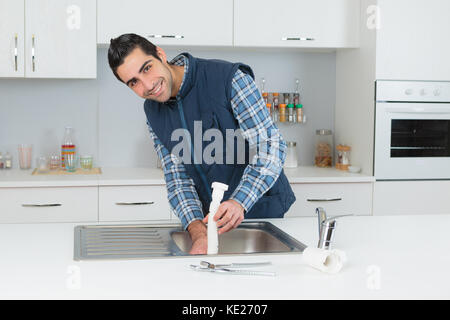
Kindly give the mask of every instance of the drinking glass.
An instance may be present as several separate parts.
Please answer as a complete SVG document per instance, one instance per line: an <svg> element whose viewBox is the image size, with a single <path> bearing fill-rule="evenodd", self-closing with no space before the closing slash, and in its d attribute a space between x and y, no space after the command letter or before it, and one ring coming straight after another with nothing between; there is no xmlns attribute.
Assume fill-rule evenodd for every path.
<svg viewBox="0 0 450 320"><path fill-rule="evenodd" d="M58 170L61 166L61 157L58 155L52 155L50 158L50 170Z"/></svg>
<svg viewBox="0 0 450 320"><path fill-rule="evenodd" d="M80 156L80 164L81 168L85 170L89 170L92 169L93 165L93 157L90 155Z"/></svg>
<svg viewBox="0 0 450 320"><path fill-rule="evenodd" d="M73 172L76 171L78 158L76 154L67 154L66 156L65 154L64 160L65 170L69 172Z"/></svg>
<svg viewBox="0 0 450 320"><path fill-rule="evenodd" d="M19 144L18 147L19 161L19 165L21 169L29 169L31 168L32 150L32 145L28 144Z"/></svg>
<svg viewBox="0 0 450 320"><path fill-rule="evenodd" d="M41 156L37 158L37 167L38 171L43 173L48 171L49 170L47 157L43 156Z"/></svg>

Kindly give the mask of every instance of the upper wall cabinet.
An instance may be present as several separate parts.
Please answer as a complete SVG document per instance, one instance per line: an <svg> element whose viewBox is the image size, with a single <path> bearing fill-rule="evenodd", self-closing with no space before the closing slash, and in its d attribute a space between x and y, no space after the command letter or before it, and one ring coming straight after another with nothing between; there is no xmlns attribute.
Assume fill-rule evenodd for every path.
<svg viewBox="0 0 450 320"><path fill-rule="evenodd" d="M0 0L0 77L24 77L24 16L24 1L12 0Z"/></svg>
<svg viewBox="0 0 450 320"><path fill-rule="evenodd" d="M359 47L359 32L360 0L354 0L272 0L234 0L234 45L248 47L292 47L333 48L344 48Z"/></svg>
<svg viewBox="0 0 450 320"><path fill-rule="evenodd" d="M96 2L91 0L0 0L0 55L0 77L54 78L96 78Z"/></svg>
<svg viewBox="0 0 450 320"><path fill-rule="evenodd" d="M134 0L127 1L119 0L98 0L98 33L97 40L99 44L109 44L111 39L125 33L133 33L141 35L157 45L228 46L232 45L233 0L192 0L187 2L183 0L164 1Z"/></svg>
<svg viewBox="0 0 450 320"><path fill-rule="evenodd" d="M377 32L377 60L376 67L378 79L415 80L426 80L449 81L450 77L450 0L378 0L379 16L379 28Z"/></svg>

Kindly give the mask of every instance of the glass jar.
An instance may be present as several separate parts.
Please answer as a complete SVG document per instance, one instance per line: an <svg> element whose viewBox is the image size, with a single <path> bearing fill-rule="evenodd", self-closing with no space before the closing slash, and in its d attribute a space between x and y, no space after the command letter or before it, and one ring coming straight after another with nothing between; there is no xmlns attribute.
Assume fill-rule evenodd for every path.
<svg viewBox="0 0 450 320"><path fill-rule="evenodd" d="M7 152L4 159L4 168L7 169L11 169L12 167L12 155L8 152Z"/></svg>
<svg viewBox="0 0 450 320"><path fill-rule="evenodd" d="M286 122L286 104L279 104L279 122Z"/></svg>
<svg viewBox="0 0 450 320"><path fill-rule="evenodd" d="M332 167L333 161L333 138L332 131L327 129L316 130L315 143L315 157L314 162L315 166L324 168L327 167Z"/></svg>
<svg viewBox="0 0 450 320"><path fill-rule="evenodd" d="M286 157L284 165L285 168L296 168L298 165L298 161L296 147L296 142L289 141L287 142Z"/></svg>
<svg viewBox="0 0 450 320"><path fill-rule="evenodd" d="M337 152L336 167L336 169L343 170L347 171L349 166L350 166L350 150L351 150L350 146L344 145L339 144L336 148Z"/></svg>

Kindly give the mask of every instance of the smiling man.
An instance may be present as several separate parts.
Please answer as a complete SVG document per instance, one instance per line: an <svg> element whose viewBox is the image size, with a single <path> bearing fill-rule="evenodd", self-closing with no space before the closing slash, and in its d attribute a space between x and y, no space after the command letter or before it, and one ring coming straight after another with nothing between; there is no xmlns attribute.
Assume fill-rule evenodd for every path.
<svg viewBox="0 0 450 320"><path fill-rule="evenodd" d="M125 34L111 40L108 55L109 64L115 76L137 94L145 100L144 105L149 131L164 171L170 205L190 235L193 243L190 254L205 254L207 250L207 232L208 210L211 199L211 183L217 181L230 186L215 216L220 234L234 229L246 218L282 218L296 198L282 169L286 145L270 117L261 94L255 85L253 71L246 64L196 58L187 53L179 54L169 63L163 49L154 45L146 39L134 34ZM194 141L199 131L215 130L222 135L215 135L215 139L223 139L219 145L224 147L214 151L215 162L204 161L202 155L208 144L204 141ZM189 142L181 156L175 151L178 141L173 139L173 132L182 129ZM229 132L241 132L244 140L244 151L236 148L237 134L232 135L234 144L230 149ZM250 148L256 149L255 154L250 160Z"/></svg>

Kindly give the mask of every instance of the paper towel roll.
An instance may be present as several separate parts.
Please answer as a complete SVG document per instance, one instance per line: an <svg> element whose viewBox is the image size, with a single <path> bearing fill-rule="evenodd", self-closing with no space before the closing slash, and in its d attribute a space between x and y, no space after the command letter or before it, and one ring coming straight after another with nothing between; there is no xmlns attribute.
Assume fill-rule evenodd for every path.
<svg viewBox="0 0 450 320"><path fill-rule="evenodd" d="M306 263L312 267L326 273L332 273L330 274L338 273L342 268L346 260L346 255L344 251L334 249L332 250L328 250L317 248L311 247L307 247L303 252L303 258Z"/></svg>

